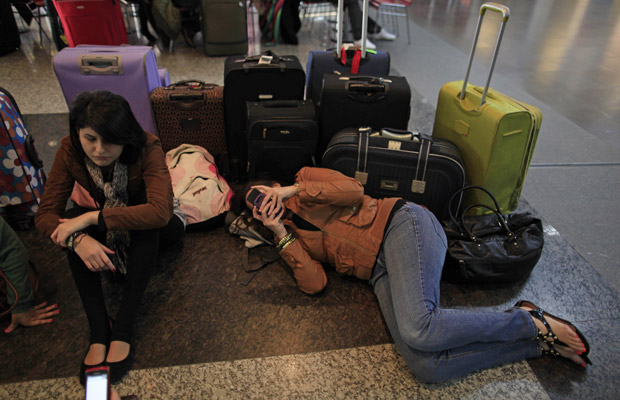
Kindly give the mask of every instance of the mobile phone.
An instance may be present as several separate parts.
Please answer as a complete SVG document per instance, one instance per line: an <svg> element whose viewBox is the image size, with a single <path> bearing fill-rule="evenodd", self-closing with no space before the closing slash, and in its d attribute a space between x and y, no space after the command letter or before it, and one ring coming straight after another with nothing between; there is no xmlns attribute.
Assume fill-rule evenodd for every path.
<svg viewBox="0 0 620 400"><path fill-rule="evenodd" d="M254 188L249 193L247 197L247 200L256 207L257 211L259 209L263 201L266 196L266 194L259 191L258 189ZM275 215L277 215L281 213L282 212L282 208L281 208L276 211Z"/></svg>
<svg viewBox="0 0 620 400"><path fill-rule="evenodd" d="M258 209L262 203L266 195L258 190L259 189L253 188L248 195L247 200L252 204Z"/></svg>
<svg viewBox="0 0 620 400"><path fill-rule="evenodd" d="M102 366L88 369L85 371L86 385L86 389L85 400L109 400L111 391L110 387L109 372L109 366Z"/></svg>

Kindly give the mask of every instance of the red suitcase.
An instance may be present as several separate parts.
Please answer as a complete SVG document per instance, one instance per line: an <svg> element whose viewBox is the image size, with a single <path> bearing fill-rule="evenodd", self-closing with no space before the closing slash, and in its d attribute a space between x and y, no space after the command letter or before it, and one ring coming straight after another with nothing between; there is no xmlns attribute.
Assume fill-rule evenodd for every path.
<svg viewBox="0 0 620 400"><path fill-rule="evenodd" d="M70 47L74 47L80 44L119 45L124 44L128 44L128 38L120 7L120 0L53 0L55 6L61 21L62 26Z"/></svg>

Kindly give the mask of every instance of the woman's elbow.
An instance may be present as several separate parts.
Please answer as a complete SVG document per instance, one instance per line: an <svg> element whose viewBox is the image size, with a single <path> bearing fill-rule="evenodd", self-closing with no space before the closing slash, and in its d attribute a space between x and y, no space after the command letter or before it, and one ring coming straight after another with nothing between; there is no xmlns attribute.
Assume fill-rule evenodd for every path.
<svg viewBox="0 0 620 400"><path fill-rule="evenodd" d="M166 226L169 222L173 215L173 204L172 202L169 204L162 204L156 207L156 208L153 212L152 218L153 224L156 228L160 228Z"/></svg>
<svg viewBox="0 0 620 400"><path fill-rule="evenodd" d="M324 274L320 279L316 279L312 281L304 282L300 282L299 285L300 289L305 293L312 295L317 294L323 291L326 286L327 282L326 276Z"/></svg>

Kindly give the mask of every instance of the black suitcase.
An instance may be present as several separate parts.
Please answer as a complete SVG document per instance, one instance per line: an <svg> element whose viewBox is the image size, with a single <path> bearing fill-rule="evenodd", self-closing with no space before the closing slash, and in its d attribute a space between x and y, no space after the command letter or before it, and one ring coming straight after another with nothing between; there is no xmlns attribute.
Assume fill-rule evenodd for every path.
<svg viewBox="0 0 620 400"><path fill-rule="evenodd" d="M341 0L338 3L338 7L336 48L332 50L315 50L309 52L306 67L306 99L312 100L316 106L320 106L320 97L324 75L335 73L387 76L390 72L390 54L386 51L377 50L370 52L366 52L365 46L367 35L367 29L365 24L362 29L362 45L360 49L351 48L344 51L344 58L342 49L343 41L344 2ZM353 68L357 54L360 57L357 69ZM368 12L367 4L362 8L362 12Z"/></svg>
<svg viewBox="0 0 620 400"><path fill-rule="evenodd" d="M319 123L320 133L317 157L321 157L333 135L346 128L356 128L362 126L368 126L377 130L386 127L403 130L407 130L410 113L411 89L405 77L389 76L360 76L356 75L342 76L331 74L325 74L319 109Z"/></svg>
<svg viewBox="0 0 620 400"><path fill-rule="evenodd" d="M459 151L451 142L411 132L387 129L376 131L366 128L342 130L332 138L323 156L321 166L339 171L358 180L364 184L366 194L376 198L393 197L400 197L428 207L439 219L448 218L448 202L451 196L465 184L465 170ZM460 205L460 199L453 204L455 212Z"/></svg>
<svg viewBox="0 0 620 400"><path fill-rule="evenodd" d="M284 184L292 184L298 170L305 166L315 166L315 156L318 137L318 127L316 120L314 104L309 100L275 100L277 101L248 102L247 127L249 150L249 168L248 175L250 179L259 178L270 178Z"/></svg>
<svg viewBox="0 0 620 400"><path fill-rule="evenodd" d="M242 56L230 56L226 58L224 76L224 99L225 121L231 172L233 180L244 180L247 169L247 152L246 127L247 101L252 102L266 100L303 100L305 79L305 73L297 57L292 55L284 56L278 56L271 52L265 52L260 55L248 57Z"/></svg>
<svg viewBox="0 0 620 400"><path fill-rule="evenodd" d="M20 36L11 5L10 0L0 1L0 56L11 52L19 48L21 44Z"/></svg>

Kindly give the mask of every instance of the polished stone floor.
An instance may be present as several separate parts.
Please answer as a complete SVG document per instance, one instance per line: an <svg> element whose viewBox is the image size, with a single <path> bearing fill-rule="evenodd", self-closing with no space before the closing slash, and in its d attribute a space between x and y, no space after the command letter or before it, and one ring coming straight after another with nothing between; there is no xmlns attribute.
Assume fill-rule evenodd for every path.
<svg viewBox="0 0 620 400"><path fill-rule="evenodd" d="M620 265L618 188L620 183L620 57L620 5L612 0L520 1L499 1L512 9L492 83L494 88L542 109L543 124L520 207L537 213L545 222L546 244L542 258L527 281L510 287L486 288L442 284L442 306L505 309L520 299L529 299L576 324L591 342L593 365L584 370L565 361L544 357L476 373L441 385L422 385L411 375L389 336L373 293L365 282L338 276L330 269L326 292L314 297L299 293L288 269L277 262L259 273L250 282L240 263L242 242L219 227L209 231L187 233L181 252L164 254L146 293L136 328L134 370L117 388L121 394L136 393L141 399L274 398L436 398L611 399L619 397L617 366L620 362ZM40 298L59 304L62 312L50 326L19 330L0 339L0 399L76 399L84 397L76 376L88 339L85 317L66 264L66 256L35 231L20 233L41 273ZM409 9L411 45L407 45L404 20L399 21L398 38L393 42L377 42L380 48L391 52L393 74L406 76L413 90L411 128L431 133L437 94L443 82L463 79L480 1L418 0ZM14 94L47 168L51 165L59 139L68 132L67 108L52 68L52 57L57 53L46 40L41 47L35 25L22 36L22 49L0 58L0 85ZM223 85L223 57L207 57L198 49L189 48L179 37L172 53L157 49L158 65L169 70L172 82L192 78ZM304 66L308 51L328 45L326 24L319 20L305 24L299 35L300 44L269 47L278 53L298 55ZM473 83L483 84L494 40L492 29L499 25L493 15L488 15L471 77ZM257 39L251 46L253 54L266 48ZM112 299L119 286L105 282ZM131 43L145 43L144 39L132 32ZM383 22L387 30L396 30L390 21Z"/></svg>

